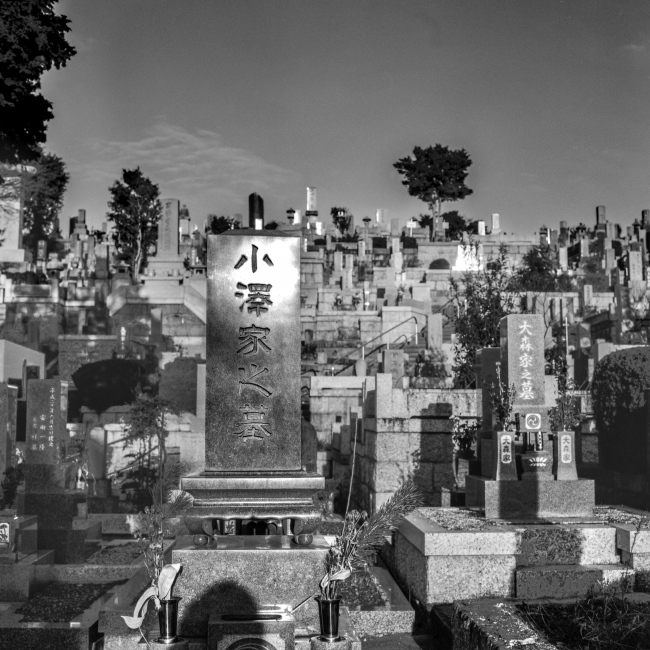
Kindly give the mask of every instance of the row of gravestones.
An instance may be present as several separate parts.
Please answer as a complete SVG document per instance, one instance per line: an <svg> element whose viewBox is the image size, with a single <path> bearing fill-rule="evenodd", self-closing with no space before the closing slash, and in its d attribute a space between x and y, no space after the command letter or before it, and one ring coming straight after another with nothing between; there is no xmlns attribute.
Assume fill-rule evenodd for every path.
<svg viewBox="0 0 650 650"><path fill-rule="evenodd" d="M74 474L77 468L75 458L68 455L74 451L67 431L68 383L57 379L31 380L27 385L25 440L24 456L16 446L17 404L17 388L0 382L0 473L4 479L7 468L21 466L24 480L24 491L18 494L12 509L0 513L0 554L18 560L35 550L54 550L53 559L55 563L69 563L83 561L85 541L92 527L87 521L79 521L77 504L86 500L85 492L74 489ZM37 516L37 540L35 520L33 516ZM30 534L22 534L28 527Z"/></svg>

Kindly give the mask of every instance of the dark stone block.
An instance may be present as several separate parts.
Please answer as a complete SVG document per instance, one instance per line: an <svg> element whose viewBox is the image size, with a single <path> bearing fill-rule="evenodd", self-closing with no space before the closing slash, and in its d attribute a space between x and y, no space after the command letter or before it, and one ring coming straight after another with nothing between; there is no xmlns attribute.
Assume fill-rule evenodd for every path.
<svg viewBox="0 0 650 650"><path fill-rule="evenodd" d="M75 564L84 562L84 554L86 535L86 530L39 529L38 534L39 549L54 550L54 564Z"/></svg>
<svg viewBox="0 0 650 650"><path fill-rule="evenodd" d="M85 494L81 492L71 492L54 494L40 493L25 493L24 498L25 514L38 515L38 529L59 530L72 528L72 521L77 515L77 503L85 502Z"/></svg>
<svg viewBox="0 0 650 650"><path fill-rule="evenodd" d="M54 492L63 493L70 482L72 469L62 462L58 464L32 463L28 463L23 466L23 471L26 489L30 493L52 493Z"/></svg>
<svg viewBox="0 0 650 650"><path fill-rule="evenodd" d="M518 518L529 519L549 517L592 517L595 501L595 492L594 481L585 479L570 481L497 481L475 476L466 476L466 505L471 508L484 509L486 518Z"/></svg>

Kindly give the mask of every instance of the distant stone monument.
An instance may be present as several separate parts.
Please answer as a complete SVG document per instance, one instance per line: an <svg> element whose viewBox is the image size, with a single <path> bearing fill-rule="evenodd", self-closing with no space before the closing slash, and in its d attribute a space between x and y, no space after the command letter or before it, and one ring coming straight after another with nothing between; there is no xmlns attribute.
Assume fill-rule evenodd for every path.
<svg viewBox="0 0 650 650"><path fill-rule="evenodd" d="M162 199L162 215L158 225L157 249L156 254L148 259L148 271L154 276L172 276L177 275L183 271L183 260L180 255L179 238L180 201L176 199Z"/></svg>
<svg viewBox="0 0 650 650"><path fill-rule="evenodd" d="M22 165L6 165L0 165L0 175L5 180L3 185L4 191L0 199L0 230L2 230L2 246L0 246L0 262L13 263L22 263L28 261L28 252L23 249L23 214L22 185L25 175L35 173L36 169L30 166Z"/></svg>

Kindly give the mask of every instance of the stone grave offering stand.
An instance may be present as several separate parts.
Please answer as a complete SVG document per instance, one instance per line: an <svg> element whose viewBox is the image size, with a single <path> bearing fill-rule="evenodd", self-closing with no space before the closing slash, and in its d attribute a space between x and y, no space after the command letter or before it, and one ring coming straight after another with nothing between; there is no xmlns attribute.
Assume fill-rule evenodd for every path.
<svg viewBox="0 0 650 650"><path fill-rule="evenodd" d="M500 323L501 348L482 349L477 356L477 384L482 390L484 431L479 442L479 462L473 463L470 474L466 479L466 506L483 510L487 518L518 519L533 519L547 517L592 517L595 500L594 480L577 479L574 432L561 432L559 441L549 431L548 409L554 405L547 402L544 369L544 324L542 315L518 314L504 317ZM515 387L514 414L517 424L516 431L499 431L491 408L490 389L497 385L497 365L499 363L502 385Z"/></svg>
<svg viewBox="0 0 650 650"><path fill-rule="evenodd" d="M238 230L208 237L208 267L205 472L182 478L181 488L193 496L193 506L184 518L194 543L179 541L171 556L184 567L174 592L182 598L179 605L179 634L188 637L208 637L208 647L229 647L243 630L221 615L253 615L261 609L284 611L317 593L324 566L327 543L311 534L321 518L313 497L324 488L324 478L301 467L299 238L275 231ZM296 626L319 626L316 603L312 600L296 612ZM294 647L281 641L287 630L265 628L263 636L277 648ZM231 641L219 641L225 634ZM251 629L248 637L259 635Z"/></svg>

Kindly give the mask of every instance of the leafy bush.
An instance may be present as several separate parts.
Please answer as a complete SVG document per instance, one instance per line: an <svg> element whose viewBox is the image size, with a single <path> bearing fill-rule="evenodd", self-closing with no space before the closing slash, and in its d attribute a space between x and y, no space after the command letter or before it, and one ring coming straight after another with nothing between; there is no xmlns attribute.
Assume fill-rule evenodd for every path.
<svg viewBox="0 0 650 650"><path fill-rule="evenodd" d="M645 390L650 388L650 347L638 347L616 351L606 356L596 365L591 388L596 426L599 433L599 454L601 461L610 469L634 473L644 473L647 467L646 454L647 443Z"/></svg>

